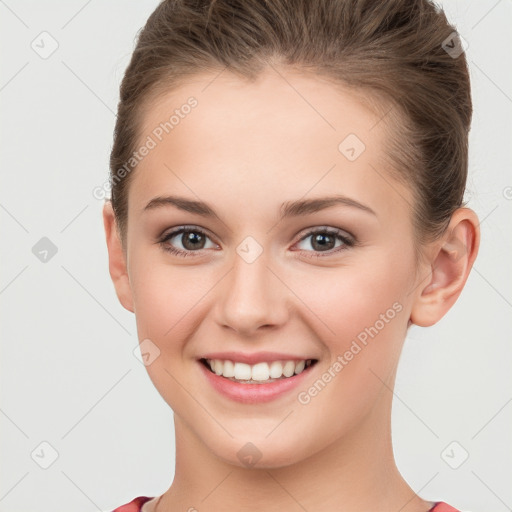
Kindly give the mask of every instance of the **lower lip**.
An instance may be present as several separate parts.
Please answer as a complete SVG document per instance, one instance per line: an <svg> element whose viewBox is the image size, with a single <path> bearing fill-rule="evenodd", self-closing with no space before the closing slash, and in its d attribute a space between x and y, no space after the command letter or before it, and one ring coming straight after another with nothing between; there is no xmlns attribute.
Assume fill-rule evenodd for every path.
<svg viewBox="0 0 512 512"><path fill-rule="evenodd" d="M283 395L299 385L310 372L316 363L310 366L299 374L288 378L276 380L265 384L242 384L216 374L207 369L203 363L198 361L203 373L214 388L223 395L235 401L249 404L262 403L271 401Z"/></svg>

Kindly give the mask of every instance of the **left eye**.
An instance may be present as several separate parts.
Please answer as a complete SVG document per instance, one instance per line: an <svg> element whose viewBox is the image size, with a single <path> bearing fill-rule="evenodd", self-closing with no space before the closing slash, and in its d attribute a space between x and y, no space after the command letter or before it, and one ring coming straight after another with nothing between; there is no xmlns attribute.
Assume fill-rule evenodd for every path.
<svg viewBox="0 0 512 512"><path fill-rule="evenodd" d="M308 232L300 241L301 242L311 239L309 244L313 249L317 249L320 253L324 252L328 256L355 245L355 242L350 237L340 230L323 228L318 230ZM319 254L314 250L310 257L321 257L325 255ZM336 240L340 240L342 243L337 246L332 244L336 244Z"/></svg>

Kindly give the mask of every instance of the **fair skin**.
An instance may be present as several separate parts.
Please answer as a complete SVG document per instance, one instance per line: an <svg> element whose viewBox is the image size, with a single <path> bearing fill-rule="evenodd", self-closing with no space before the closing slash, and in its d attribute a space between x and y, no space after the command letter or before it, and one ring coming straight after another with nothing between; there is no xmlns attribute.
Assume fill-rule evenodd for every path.
<svg viewBox="0 0 512 512"><path fill-rule="evenodd" d="M161 353L146 369L156 388L174 412L176 440L175 479L158 504L158 511L264 511L427 512L434 504L418 497L401 476L394 461L390 432L392 393L397 364L409 323L430 327L443 317L460 295L477 254L479 242L478 218L470 208L457 209L443 238L424 246L425 259L417 263L413 249L412 192L402 184L381 177L383 144L389 127L351 94L304 73L268 70L252 85L228 73L198 75L149 105L144 118L141 142L192 95L199 103L138 165L130 185L126 252L122 247L109 201L103 212L109 256L109 269L120 303L135 314L139 340L150 339ZM197 358L210 351L285 352L319 359L301 387L265 404L237 403L218 393L203 377ZM298 403L297 393L309 389L360 334L397 303L402 307L366 346L307 404ZM342 204L302 216L278 219L283 202L331 196L336 192L370 207L373 212ZM207 203L217 214L208 218L167 205L142 212L152 198L173 195ZM335 236L323 251L309 232L334 227L358 242L334 253L344 243ZM189 244L182 233L160 245L157 239L182 225L202 228L204 243ZM338 150L338 145L351 132L367 146L357 159L350 161ZM237 246L250 235L264 251L250 264L237 254ZM250 441L262 454L256 465L247 468L236 455ZM189 252L187 258L163 250L165 245ZM155 511L156 498L143 510Z"/></svg>

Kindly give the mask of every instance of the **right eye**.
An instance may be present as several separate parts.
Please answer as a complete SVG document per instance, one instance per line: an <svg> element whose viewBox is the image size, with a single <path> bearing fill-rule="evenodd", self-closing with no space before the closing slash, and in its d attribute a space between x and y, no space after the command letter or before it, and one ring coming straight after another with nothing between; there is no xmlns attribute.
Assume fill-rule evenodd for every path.
<svg viewBox="0 0 512 512"><path fill-rule="evenodd" d="M197 256L194 253L199 251L205 249L204 244L209 237L204 231L196 227L180 227L179 229L171 231L163 236L159 241L160 244L163 249L173 254L184 257L193 256ZM183 249L174 247L174 244L168 243L175 238L182 245Z"/></svg>

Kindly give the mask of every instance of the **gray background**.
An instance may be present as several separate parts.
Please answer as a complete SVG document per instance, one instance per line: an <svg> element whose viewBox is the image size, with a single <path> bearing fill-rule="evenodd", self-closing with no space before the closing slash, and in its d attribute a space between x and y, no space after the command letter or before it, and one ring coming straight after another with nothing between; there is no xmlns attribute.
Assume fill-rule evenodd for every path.
<svg viewBox="0 0 512 512"><path fill-rule="evenodd" d="M78 0L64 2L0 0L2 66L0 72L2 186L0 190L1 250L0 302L2 315L0 512L111 510L138 495L155 496L168 488L174 473L174 436L171 410L159 395L133 351L138 345L134 316L119 305L109 274L101 212L103 203L91 192L106 181L119 84L133 48L135 36L158 1ZM503 512L512 508L512 387L510 383L512 306L510 265L512 192L511 156L512 92L511 41L512 0L445 1L440 2L468 45L466 53L471 69L474 115L470 141L469 205L481 218L482 239L480 253L461 297L444 319L429 329L413 327L404 349L397 379L393 413L393 438L398 467L413 489L426 499L442 499L463 510ZM32 251L44 236L58 248L44 263ZM47 31L59 46L52 55L44 59L31 46L33 40L48 52L52 43L42 32ZM46 469L40 467L51 463L54 449L59 457ZM460 464L467 450L469 458L456 469L449 467Z"/></svg>

